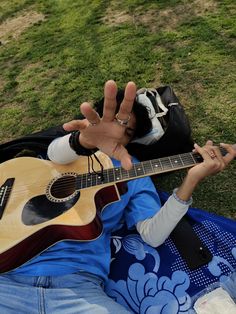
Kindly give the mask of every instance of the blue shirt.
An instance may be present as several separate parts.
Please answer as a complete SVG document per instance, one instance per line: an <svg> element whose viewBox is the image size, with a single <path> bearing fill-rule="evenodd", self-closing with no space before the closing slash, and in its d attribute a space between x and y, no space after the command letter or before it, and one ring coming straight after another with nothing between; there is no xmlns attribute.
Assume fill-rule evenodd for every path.
<svg viewBox="0 0 236 314"><path fill-rule="evenodd" d="M89 241L62 241L55 244L34 258L10 273L32 276L52 276L63 275L82 271L90 273L100 277L106 281L109 271L111 253L110 250L110 240L111 232L119 228L121 221L125 221L128 228L134 227L137 222L153 216L161 207L159 198L153 183L149 177L143 177L145 178L135 179L128 182L128 191L122 195L120 200L114 203L108 205L102 210L101 217L103 224L103 232L97 239ZM120 166L119 162L113 160L114 166Z"/></svg>

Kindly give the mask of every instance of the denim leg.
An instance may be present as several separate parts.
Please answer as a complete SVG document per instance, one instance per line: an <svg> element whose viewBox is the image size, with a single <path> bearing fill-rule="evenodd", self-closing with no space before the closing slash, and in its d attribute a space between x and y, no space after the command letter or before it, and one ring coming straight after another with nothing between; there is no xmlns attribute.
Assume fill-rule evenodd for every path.
<svg viewBox="0 0 236 314"><path fill-rule="evenodd" d="M33 288L29 285L24 285L14 280L4 276L0 276L0 314L36 314L43 313L40 309L38 300L39 300L37 288L33 287Z"/></svg>
<svg viewBox="0 0 236 314"><path fill-rule="evenodd" d="M38 277L16 276L0 276L0 314L85 314L104 314L113 313L126 314L131 313L105 294L102 282L98 277L83 273L82 275L78 274L74 274L70 275L53 277Z"/></svg>
<svg viewBox="0 0 236 314"><path fill-rule="evenodd" d="M69 287L59 289L55 288L62 285L60 284L65 280L62 278L55 278L52 282L54 289L46 289L44 296L45 300L46 312L48 314L54 313L59 314L104 314L113 313L126 314L131 313L122 306L116 302L111 298L107 296L103 289L103 285L101 280L96 277L90 275L85 273L80 274L69 275L66 279L70 281Z"/></svg>

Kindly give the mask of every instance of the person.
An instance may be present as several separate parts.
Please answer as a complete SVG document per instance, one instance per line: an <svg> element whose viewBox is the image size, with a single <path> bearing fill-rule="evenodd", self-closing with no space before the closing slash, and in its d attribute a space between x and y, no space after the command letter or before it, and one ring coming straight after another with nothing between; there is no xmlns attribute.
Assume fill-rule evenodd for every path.
<svg viewBox="0 0 236 314"><path fill-rule="evenodd" d="M113 313L129 313L129 311L105 294L104 287L109 274L110 252L110 233L118 229L122 221L126 222L128 228L136 228L143 240L153 247L161 245L187 211L192 201L192 194L200 182L208 176L216 174L224 169L236 155L233 145L221 144L228 152L225 156L221 155L219 148L213 145L212 141L208 141L203 147L195 144L194 150L202 156L203 161L191 168L180 186L176 188L165 204L161 206L158 195L150 177L144 177L128 181L126 190L121 193L119 200L108 205L101 211L101 218L103 225L103 231L99 237L90 241L74 241L66 239L53 245L20 267L5 274L0 274L0 313L8 313L58 313L92 313L96 314ZM70 133L56 139L49 145L48 152L49 159L54 163L66 164L81 159L80 155L89 156L98 150L110 157L114 166L120 166L129 171L137 160L128 154L126 146L132 139L141 134L144 126L140 124L140 119L136 119L135 110L136 85L130 81L126 86L123 100L118 107L116 99L117 91L116 83L111 80L106 82L104 90L104 103L102 116L88 103L83 103L80 109L85 118L80 120L73 120L64 124L64 129ZM148 132L148 127L144 132Z"/></svg>

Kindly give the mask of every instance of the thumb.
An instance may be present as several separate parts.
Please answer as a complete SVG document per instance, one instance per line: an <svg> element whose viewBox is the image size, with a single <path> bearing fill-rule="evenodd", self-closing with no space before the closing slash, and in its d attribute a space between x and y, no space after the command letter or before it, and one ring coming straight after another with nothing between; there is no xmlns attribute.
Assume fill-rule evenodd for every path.
<svg viewBox="0 0 236 314"><path fill-rule="evenodd" d="M84 120L72 120L68 122L63 124L63 128L65 131L69 131L70 133L70 131L79 130L79 131L87 127L88 123L86 119L82 119Z"/></svg>
<svg viewBox="0 0 236 314"><path fill-rule="evenodd" d="M128 152L126 148L122 145L121 144L117 144L113 152L112 157L113 157L121 162L122 167L126 170L130 170L132 168L132 164L131 157Z"/></svg>

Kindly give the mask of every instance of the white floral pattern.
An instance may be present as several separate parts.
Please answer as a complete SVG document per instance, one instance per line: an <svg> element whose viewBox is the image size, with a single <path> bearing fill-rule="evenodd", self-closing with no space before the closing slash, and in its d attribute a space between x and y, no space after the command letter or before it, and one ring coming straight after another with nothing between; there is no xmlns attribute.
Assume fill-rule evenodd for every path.
<svg viewBox="0 0 236 314"><path fill-rule="evenodd" d="M111 276L106 287L106 292L119 303L123 305L129 310L134 313L147 314L176 314L193 313L192 306L192 300L193 294L200 291L194 290L192 286L196 288L199 282L199 287L204 284L203 288L215 282L226 282L231 274L236 271L236 235L223 230L221 236L224 234L223 238L219 236L219 226L212 223L208 224L209 230L206 231L206 224L199 227L194 231L215 232L217 231L217 244L215 235L211 237L207 233L208 247L215 248L212 261L198 270L192 272L186 268L184 260L181 259L180 255L176 255L176 249L173 250L173 244L169 238L163 246L156 249L151 247L144 242L138 234L128 234L124 236L120 236L116 235L112 237L112 244L114 251L112 262L119 266L119 271L122 275L119 274L115 279ZM163 274L161 267L163 265L169 269L169 275ZM228 238L228 246L225 246L225 238ZM180 261L178 270L176 260ZM227 253L224 257L223 250ZM120 262L125 257L127 260ZM224 244L224 250L221 249ZM202 232L199 232L200 237Z"/></svg>
<svg viewBox="0 0 236 314"><path fill-rule="evenodd" d="M135 256L137 260L144 260L146 254L150 254L154 257L155 261L153 272L145 273L145 269L143 265L139 263L132 264L129 268L127 281L121 280L117 282L110 280L107 287L110 296L116 299L119 303L124 305L136 313L156 314L159 313L165 314L176 313L187 313L191 305L191 299L186 292L189 286L190 282L189 278L185 272L181 271L176 271L173 273L171 278L164 276L158 278L157 274L160 263L160 257L157 251L144 243L139 235L129 235L123 238L113 236L113 243L116 248L116 254L123 247L126 252Z"/></svg>

